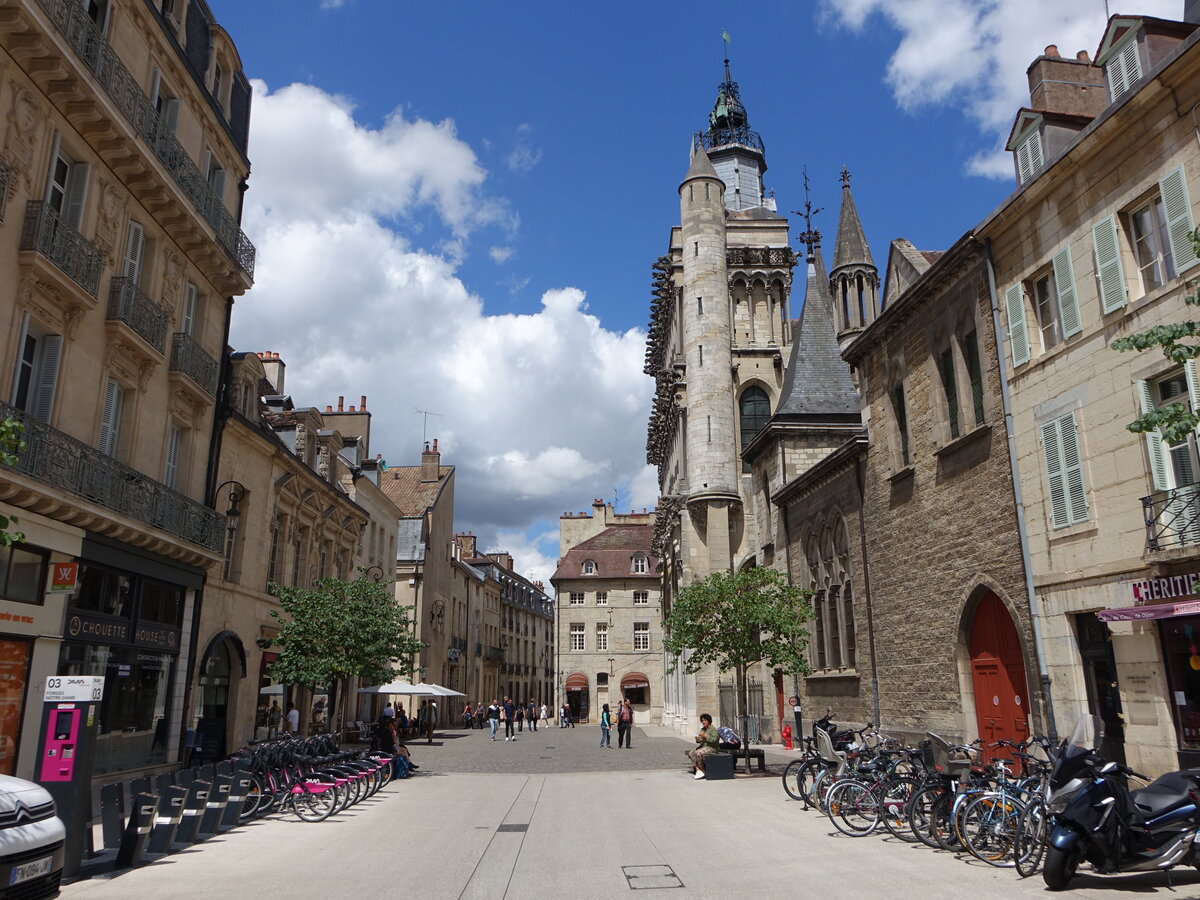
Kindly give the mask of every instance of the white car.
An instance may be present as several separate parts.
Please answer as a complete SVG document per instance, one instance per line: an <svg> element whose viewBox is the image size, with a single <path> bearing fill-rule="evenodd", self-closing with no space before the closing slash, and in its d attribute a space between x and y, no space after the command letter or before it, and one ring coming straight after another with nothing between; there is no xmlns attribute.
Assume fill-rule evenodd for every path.
<svg viewBox="0 0 1200 900"><path fill-rule="evenodd" d="M0 900L33 900L55 896L58 892L64 861L65 826L57 815L54 801L49 793L40 785L10 776L0 775Z"/></svg>

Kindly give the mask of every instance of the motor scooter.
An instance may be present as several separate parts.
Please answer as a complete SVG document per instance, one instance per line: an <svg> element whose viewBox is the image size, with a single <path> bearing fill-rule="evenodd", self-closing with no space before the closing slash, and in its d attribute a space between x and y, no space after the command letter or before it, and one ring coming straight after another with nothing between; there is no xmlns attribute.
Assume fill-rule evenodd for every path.
<svg viewBox="0 0 1200 900"><path fill-rule="evenodd" d="M1046 885L1053 890L1067 889L1081 862L1089 862L1100 874L1166 870L1180 863L1200 866L1195 839L1200 821L1200 770L1185 770L1165 774L1145 787L1130 791L1126 779L1148 780L1130 768L1102 758L1095 750L1103 736L1103 724L1097 716L1082 716L1070 737L1064 740L1052 769L1047 789L1047 805L1051 826L1043 873Z"/></svg>

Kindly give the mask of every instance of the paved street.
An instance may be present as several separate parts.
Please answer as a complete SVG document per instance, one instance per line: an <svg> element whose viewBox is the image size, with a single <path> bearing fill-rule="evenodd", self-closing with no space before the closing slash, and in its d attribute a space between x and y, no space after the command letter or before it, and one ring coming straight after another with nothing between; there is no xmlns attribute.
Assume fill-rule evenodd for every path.
<svg viewBox="0 0 1200 900"><path fill-rule="evenodd" d="M515 743L491 742L480 732L449 732L445 741L413 748L423 774L389 786L376 797L325 823L303 824L289 814L247 826L162 862L112 879L97 879L64 888L66 900L141 897L227 898L251 893L259 900L318 896L452 898L616 898L640 888L677 888L671 898L823 897L831 894L886 898L970 896L975 900L1045 895L1040 878L1022 881L1013 873L877 836L856 840L837 835L826 822L786 798L777 777L740 777L732 781L693 781L682 769L684 742L661 729L638 729L632 751L598 751L598 727L526 735ZM1200 898L1200 875L1179 868L1173 892L1162 875L1116 879L1080 878L1074 897L1114 897L1136 892Z"/></svg>

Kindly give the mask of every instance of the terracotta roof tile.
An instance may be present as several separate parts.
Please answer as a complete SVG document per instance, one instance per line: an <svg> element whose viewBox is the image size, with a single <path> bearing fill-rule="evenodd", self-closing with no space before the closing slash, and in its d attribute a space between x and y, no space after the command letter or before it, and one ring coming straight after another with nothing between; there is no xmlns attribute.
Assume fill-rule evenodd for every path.
<svg viewBox="0 0 1200 900"><path fill-rule="evenodd" d="M427 509L434 505L449 476L454 471L454 466L439 466L439 480L435 482L425 482L421 480L422 466L398 466L389 468L383 474L380 481L380 487L386 496L396 504L402 516L409 517L423 515Z"/></svg>
<svg viewBox="0 0 1200 900"><path fill-rule="evenodd" d="M597 570L593 578L642 578L658 580L659 576L657 571L660 560L651 553L653 525L617 526L608 527L599 534L572 547L560 562L551 580L581 577L583 570L583 563L587 560L594 561ZM639 551L647 556L647 572L635 574L632 569L632 556Z"/></svg>

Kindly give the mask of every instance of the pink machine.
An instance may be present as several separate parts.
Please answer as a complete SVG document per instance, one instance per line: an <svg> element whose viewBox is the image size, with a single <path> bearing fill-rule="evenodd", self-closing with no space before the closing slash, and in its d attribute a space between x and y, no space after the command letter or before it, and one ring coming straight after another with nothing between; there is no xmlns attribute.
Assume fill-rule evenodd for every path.
<svg viewBox="0 0 1200 900"><path fill-rule="evenodd" d="M43 783L52 782L68 782L73 779L79 743L82 709L70 704L68 708L50 708L45 711L48 718L40 772L38 780Z"/></svg>

